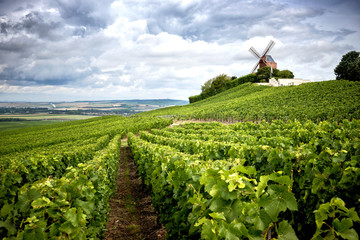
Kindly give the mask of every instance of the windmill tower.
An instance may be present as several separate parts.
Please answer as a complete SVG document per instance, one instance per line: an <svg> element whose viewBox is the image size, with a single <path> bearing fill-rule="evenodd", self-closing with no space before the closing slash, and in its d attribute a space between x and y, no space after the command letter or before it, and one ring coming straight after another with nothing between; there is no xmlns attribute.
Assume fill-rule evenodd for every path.
<svg viewBox="0 0 360 240"><path fill-rule="evenodd" d="M262 68L267 66L273 68L271 69L277 68L277 64L271 56L272 55L267 55L274 46L275 44L276 43L272 40L271 39L269 43L267 46L264 51L261 55L252 47L249 50L258 60L257 64L256 64L251 73L255 73L258 66L260 67L258 68Z"/></svg>

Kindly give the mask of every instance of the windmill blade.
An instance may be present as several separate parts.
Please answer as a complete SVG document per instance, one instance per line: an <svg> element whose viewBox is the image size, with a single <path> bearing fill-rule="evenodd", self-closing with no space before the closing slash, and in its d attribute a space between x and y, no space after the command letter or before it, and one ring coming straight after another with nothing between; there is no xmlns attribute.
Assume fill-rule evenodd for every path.
<svg viewBox="0 0 360 240"><path fill-rule="evenodd" d="M269 44L268 44L263 53L261 56L263 57L264 56L274 47L275 43L273 40L270 40Z"/></svg>
<svg viewBox="0 0 360 240"><path fill-rule="evenodd" d="M259 59L260 58L262 57L260 55L252 46L249 50L255 57Z"/></svg>
<svg viewBox="0 0 360 240"><path fill-rule="evenodd" d="M260 63L261 60L260 59L252 70L251 73L254 73L256 69Z"/></svg>

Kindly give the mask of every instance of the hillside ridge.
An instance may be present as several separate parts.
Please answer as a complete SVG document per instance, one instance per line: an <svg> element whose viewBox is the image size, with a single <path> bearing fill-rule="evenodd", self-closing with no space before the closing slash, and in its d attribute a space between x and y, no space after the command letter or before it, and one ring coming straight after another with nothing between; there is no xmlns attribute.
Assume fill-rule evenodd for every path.
<svg viewBox="0 0 360 240"><path fill-rule="evenodd" d="M317 121L327 120L340 121L343 119L356 119L360 118L360 83L342 80L340 81L326 81L309 83L297 86L272 87L266 86L260 86L249 83L243 84L206 99L187 105L164 108L138 114L141 116L157 116L174 117L178 119L210 120L223 121L259 121L264 120L271 121L277 119L285 120L296 119L300 121L304 121L308 120Z"/></svg>

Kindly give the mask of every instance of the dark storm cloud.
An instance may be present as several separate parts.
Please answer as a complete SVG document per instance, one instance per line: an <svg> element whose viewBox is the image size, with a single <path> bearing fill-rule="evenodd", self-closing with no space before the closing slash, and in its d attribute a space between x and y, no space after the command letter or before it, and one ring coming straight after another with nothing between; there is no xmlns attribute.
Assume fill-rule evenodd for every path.
<svg viewBox="0 0 360 240"><path fill-rule="evenodd" d="M2 53L0 57L1 62L7 62L13 58L15 54L18 57L28 57L28 54L32 54L30 53L35 49L31 49L37 44L29 38L21 37L13 37L11 40L13 41L0 42L0 52Z"/></svg>
<svg viewBox="0 0 360 240"><path fill-rule="evenodd" d="M35 3L38 1L32 0L25 1L21 0L3 0L1 1L0 2L0 16L4 16L8 14L9 12L13 12L20 11L26 9L30 9L34 7L35 6L31 3L33 2Z"/></svg>
<svg viewBox="0 0 360 240"><path fill-rule="evenodd" d="M275 9L275 5L267 1L257 1L250 4L242 1L195 1L184 7L181 3L161 4L156 7L147 9L148 11L143 12L149 19L149 27L150 33L157 34L161 32L166 32L182 36L186 38L209 41L217 41L222 39L228 41L235 39L246 37L246 29L253 23L266 17L266 13ZM137 5L130 7L133 9ZM266 4L266 8L262 7Z"/></svg>
<svg viewBox="0 0 360 240"><path fill-rule="evenodd" d="M81 41L73 38L79 36L83 38L95 34L104 27L111 21L111 17L108 13L111 1L66 1L62 0L38 2L39 1L18 1L0 1L0 80L5 81L7 85L22 86L36 86L49 85L56 86L72 84L77 84L90 75L96 73L96 68L89 67L89 56L96 56L96 50L92 47L99 45L96 39ZM74 57L78 58L74 61Z"/></svg>
<svg viewBox="0 0 360 240"><path fill-rule="evenodd" d="M105 28L112 20L108 13L112 2L112 0L104 0L100 1L96 0L81 0L77 1L69 0L53 0L55 1L50 1L49 5L58 9L60 13L63 20L72 25L76 25L97 28Z"/></svg>
<svg viewBox="0 0 360 240"><path fill-rule="evenodd" d="M71 63L63 63L59 60L54 60L45 63L41 62L37 63L29 69L26 64L14 67L8 67L4 69L2 73L0 73L0 79L5 80L7 84L17 86L38 86L47 85L58 86L72 84L76 84L79 79L83 79L92 74L93 73L91 70L79 72L75 69Z"/></svg>
<svg viewBox="0 0 360 240"><path fill-rule="evenodd" d="M53 22L44 20L43 16L38 12L31 12L21 18L18 22L7 21L1 24L1 33L6 35L11 33L16 34L20 33L23 31L27 34L33 34L40 38L46 38L51 40L55 40L61 38L61 34L57 33L57 29L61 27L61 24L58 22Z"/></svg>
<svg viewBox="0 0 360 240"><path fill-rule="evenodd" d="M300 1L296 0L286 0L289 2L296 3L294 4L299 4L311 7L329 10L337 9L340 8L341 12L346 13L354 13L358 14L360 9L360 1L358 0L315 0L317 1L309 0L304 0Z"/></svg>
<svg viewBox="0 0 360 240"><path fill-rule="evenodd" d="M58 10L61 16L62 20L72 25L77 25L93 27L98 27L102 28L107 26L107 24L111 22L111 16L108 14L110 6L113 0L104 0L100 1L96 0L79 0L75 1L71 0L51 0L47 1L29 0L5 0L0 2L0 16L5 16L12 12L17 12L25 10L37 10L41 9L44 10L53 8Z"/></svg>
<svg viewBox="0 0 360 240"><path fill-rule="evenodd" d="M145 16L148 20L148 26L150 33L155 34L166 32L181 36L187 39L208 41L213 42L232 42L239 39L245 40L249 37L248 30L255 24L265 24L277 29L281 28L285 24L297 24L311 18L323 15L323 10L319 9L305 8L298 10L293 10L286 4L272 2L267 0L245 1L240 1L224 0L222 1L206 0L196 1L190 3L185 6L180 2L164 4L155 1L147 8L142 8L140 2L136 2L125 1L130 11L140 11L140 15L129 15L128 17L132 19L139 19Z"/></svg>

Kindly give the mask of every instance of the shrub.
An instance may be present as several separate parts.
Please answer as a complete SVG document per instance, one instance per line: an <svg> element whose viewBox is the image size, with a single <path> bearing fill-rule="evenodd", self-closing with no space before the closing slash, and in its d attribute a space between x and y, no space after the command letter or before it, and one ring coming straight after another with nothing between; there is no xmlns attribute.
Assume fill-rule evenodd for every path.
<svg viewBox="0 0 360 240"><path fill-rule="evenodd" d="M281 70L283 71L279 71L277 75L278 78L294 78L294 75L291 71L287 70Z"/></svg>

